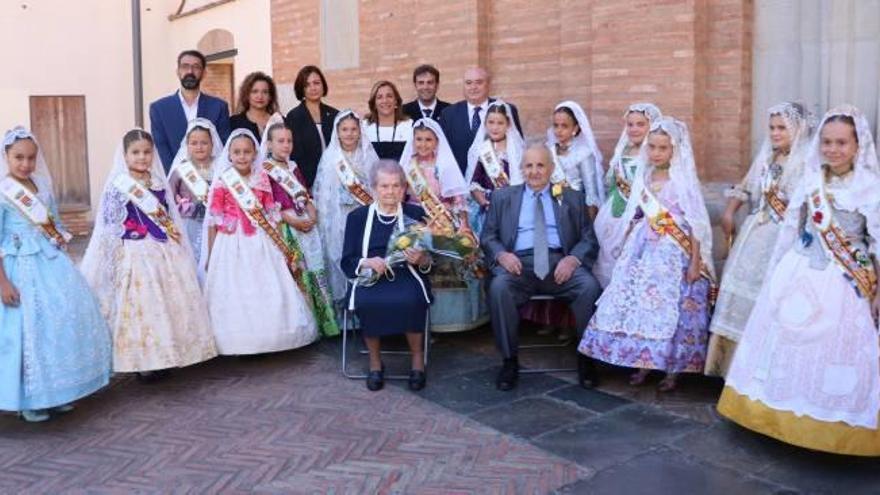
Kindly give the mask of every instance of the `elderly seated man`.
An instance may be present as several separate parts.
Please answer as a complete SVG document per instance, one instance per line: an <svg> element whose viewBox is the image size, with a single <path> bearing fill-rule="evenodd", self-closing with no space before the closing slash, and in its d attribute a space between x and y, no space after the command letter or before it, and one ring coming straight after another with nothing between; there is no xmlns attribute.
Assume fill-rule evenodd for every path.
<svg viewBox="0 0 880 495"><path fill-rule="evenodd" d="M512 390L518 382L518 333L520 320L518 308L536 294L549 295L569 302L576 319L578 332L583 332L595 308L595 303L600 293L600 286L592 274L592 265L597 256L598 246L592 224L585 212L583 194L579 191L550 184L554 163L548 150L543 144L529 146L520 165L526 183L494 191L481 237L481 244L491 268L492 279L488 291L489 303L496 344L503 356L503 365L495 383L499 390ZM593 361L578 353L579 383L587 389L596 385L596 377Z"/></svg>

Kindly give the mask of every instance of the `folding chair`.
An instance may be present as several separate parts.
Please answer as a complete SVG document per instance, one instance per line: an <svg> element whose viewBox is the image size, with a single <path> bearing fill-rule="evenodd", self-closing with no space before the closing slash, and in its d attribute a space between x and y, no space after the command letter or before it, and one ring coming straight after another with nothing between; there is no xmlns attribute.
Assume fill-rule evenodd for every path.
<svg viewBox="0 0 880 495"><path fill-rule="evenodd" d="M348 367L348 336L351 331L353 341L357 342L358 328L349 328L349 322L352 317L352 313L346 308L343 313L342 344L342 372L345 377L351 379L366 379L368 375L365 373L358 374L349 372ZM426 318L423 331L423 364L427 370L430 339L430 306L426 314ZM409 374L386 374L384 378L387 380L409 380ZM410 351L398 350L382 350L381 355L410 355ZM359 354L366 354L369 352L365 349L361 349Z"/></svg>
<svg viewBox="0 0 880 495"><path fill-rule="evenodd" d="M572 342L570 339L565 341L556 343L535 344L519 345L520 352L521 350L537 349L568 348ZM526 368L520 369L520 374L534 374L545 373L568 372L576 372L578 368ZM552 301L557 299L555 297L548 295L535 295L530 298L530 301Z"/></svg>

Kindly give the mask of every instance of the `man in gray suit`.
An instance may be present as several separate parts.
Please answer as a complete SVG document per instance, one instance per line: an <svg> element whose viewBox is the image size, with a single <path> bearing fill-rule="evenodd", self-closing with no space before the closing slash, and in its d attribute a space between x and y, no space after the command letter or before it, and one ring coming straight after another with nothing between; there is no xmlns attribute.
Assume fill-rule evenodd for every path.
<svg viewBox="0 0 880 495"><path fill-rule="evenodd" d="M500 189L493 192L481 238L481 244L492 272L488 293L493 328L497 346L503 355L503 365L496 381L498 390L512 390L518 382L518 340L519 318L518 307L526 303L535 294L550 295L568 301L576 319L578 332L583 332L593 312L601 289L590 270L598 254L598 245L592 225L585 213L584 198L581 192L566 188L555 196L549 180L553 171L554 163L547 148L542 145L533 145L527 150L521 164L525 184ZM586 389L595 386L596 378L592 360L579 354L579 381Z"/></svg>

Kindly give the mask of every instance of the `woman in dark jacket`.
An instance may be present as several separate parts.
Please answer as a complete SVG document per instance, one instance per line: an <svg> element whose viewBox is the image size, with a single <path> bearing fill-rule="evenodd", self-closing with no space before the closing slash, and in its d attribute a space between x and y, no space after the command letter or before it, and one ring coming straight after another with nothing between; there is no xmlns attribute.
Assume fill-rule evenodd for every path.
<svg viewBox="0 0 880 495"><path fill-rule="evenodd" d="M322 99L328 94L328 87L325 77L318 67L309 64L300 70L294 84L295 95L301 103L287 114L285 121L287 125L293 131L293 151L291 157L297 164L305 177L307 187L311 188L316 176L318 166L323 151L328 144L332 133L333 122L339 110L323 103Z"/></svg>

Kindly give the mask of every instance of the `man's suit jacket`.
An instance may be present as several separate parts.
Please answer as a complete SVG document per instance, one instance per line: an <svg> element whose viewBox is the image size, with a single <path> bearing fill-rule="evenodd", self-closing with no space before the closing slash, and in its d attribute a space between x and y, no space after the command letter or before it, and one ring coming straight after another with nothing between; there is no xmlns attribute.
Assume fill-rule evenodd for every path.
<svg viewBox="0 0 880 495"><path fill-rule="evenodd" d="M178 93L178 91L168 96L159 99L150 104L149 111L151 132L160 156L161 161L166 172L170 169L174 157L186 132L188 123ZM228 103L222 99L201 92L198 102L197 117L206 118L214 124L221 140L225 143L230 131Z"/></svg>
<svg viewBox="0 0 880 495"><path fill-rule="evenodd" d="M469 114L467 102L462 100L445 108L440 117L440 122L458 164L463 174L466 173L468 151L476 135L476 129L471 130L471 118ZM511 108L514 124L522 135L522 131L516 106L508 102ZM495 98L490 98L489 103L494 102ZM485 119L485 115L481 114L481 120Z"/></svg>
<svg viewBox="0 0 880 495"><path fill-rule="evenodd" d="M290 158L295 161L305 177L307 187L311 188L315 180L322 153L321 137L318 132L315 124L305 104L301 102L298 106L292 109L285 118L286 125L292 130L293 138L293 150ZM321 122L321 130L324 140L324 146L328 146L332 137L333 123L338 113L337 109L321 102L320 106Z"/></svg>
<svg viewBox="0 0 880 495"><path fill-rule="evenodd" d="M590 270L598 254L598 244L591 221L585 213L583 193L572 189L564 188L561 202L553 198L552 203L562 250L564 255L572 255L580 260L584 268ZM490 266L495 264L498 255L504 252L514 252L518 229L520 212L523 196L529 186L522 184L493 191L491 201L484 224L480 242Z"/></svg>
<svg viewBox="0 0 880 495"><path fill-rule="evenodd" d="M419 104L418 100L414 100L403 105L402 109L404 113L410 117L414 122L424 117ZM434 110L431 115L431 118L439 122L444 109L451 105L447 102L437 99L437 100Z"/></svg>

